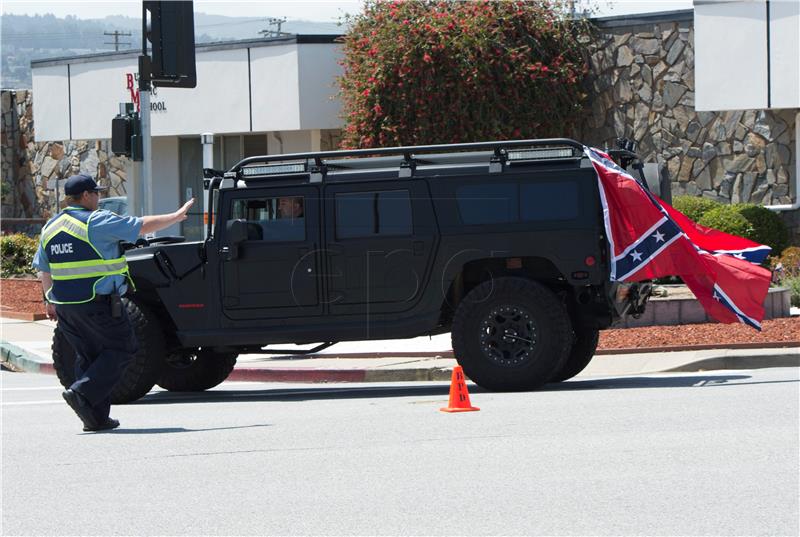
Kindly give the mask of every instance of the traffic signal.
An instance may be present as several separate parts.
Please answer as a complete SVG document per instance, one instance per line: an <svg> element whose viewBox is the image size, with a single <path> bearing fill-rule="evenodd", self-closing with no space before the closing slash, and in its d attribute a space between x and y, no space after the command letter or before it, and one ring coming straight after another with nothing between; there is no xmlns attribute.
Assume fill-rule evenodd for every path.
<svg viewBox="0 0 800 537"><path fill-rule="evenodd" d="M193 15L193 1L143 1L146 39L152 44L152 57L150 68L150 79L155 87L169 87L192 88L196 87L195 49ZM146 24L149 12L149 25Z"/></svg>
<svg viewBox="0 0 800 537"><path fill-rule="evenodd" d="M126 156L135 161L142 161L142 155L141 121L138 113L128 110L126 112L122 112L112 119L112 128L111 151L118 156Z"/></svg>

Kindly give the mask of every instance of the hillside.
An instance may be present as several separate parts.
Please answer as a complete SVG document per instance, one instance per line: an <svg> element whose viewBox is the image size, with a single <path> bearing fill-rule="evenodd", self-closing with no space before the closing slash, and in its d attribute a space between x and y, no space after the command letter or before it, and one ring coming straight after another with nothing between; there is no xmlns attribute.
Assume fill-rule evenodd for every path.
<svg viewBox="0 0 800 537"><path fill-rule="evenodd" d="M100 19L79 19L72 17L59 18L52 15L37 16L3 14L0 18L0 49L2 53L2 65L0 71L0 84L4 88L31 88L30 65L31 60L111 51L115 50L115 37L103 34L116 32L132 34L117 36L118 50L141 49L141 19L122 16L111 16ZM195 38L197 43L262 37L259 31L271 29L265 18L230 17L195 12ZM307 34L337 34L343 31L342 27L333 22L289 21L282 24L281 32Z"/></svg>

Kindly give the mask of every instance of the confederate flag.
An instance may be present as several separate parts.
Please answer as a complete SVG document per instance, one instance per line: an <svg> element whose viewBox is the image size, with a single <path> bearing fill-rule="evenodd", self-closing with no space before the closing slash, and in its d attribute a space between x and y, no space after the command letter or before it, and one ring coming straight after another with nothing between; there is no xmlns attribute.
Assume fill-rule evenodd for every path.
<svg viewBox="0 0 800 537"><path fill-rule="evenodd" d="M612 253L611 266L611 280L632 282L673 275L680 276L700 302L708 314L723 323L741 322L760 330L764 312L763 304L768 291L771 275L769 271L759 266L772 249L742 238L698 225L651 193L623 169L616 165L608 155L595 149L584 148L596 171L604 213L605 229Z"/></svg>

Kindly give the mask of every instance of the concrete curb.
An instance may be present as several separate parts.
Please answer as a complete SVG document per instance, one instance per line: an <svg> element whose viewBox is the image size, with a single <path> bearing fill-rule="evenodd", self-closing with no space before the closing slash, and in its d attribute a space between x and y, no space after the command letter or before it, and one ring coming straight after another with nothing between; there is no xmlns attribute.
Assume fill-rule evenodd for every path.
<svg viewBox="0 0 800 537"><path fill-rule="evenodd" d="M0 360L11 364L17 368L27 372L50 374L56 374L52 363L41 361L34 355L12 344L5 341L0 341Z"/></svg>
<svg viewBox="0 0 800 537"><path fill-rule="evenodd" d="M662 372L692 372L712 370L726 370L749 369L771 368L782 367L796 367L800 366L800 354L784 354L776 353L776 354L753 356L744 355L740 356L727 356L713 357L699 360L676 367L667 369Z"/></svg>
<svg viewBox="0 0 800 537"><path fill-rule="evenodd" d="M725 349L773 349L796 348L800 347L800 341L786 341L782 342L750 343L733 343L722 347L712 344L703 344L672 346L654 347L597 349L594 356L602 356L624 354L642 354L651 353ZM331 353L325 354L317 353L302 356L307 359L322 358L366 359L375 358L438 358L455 359L453 350L442 350L440 351L422 351L374 352ZM274 359L291 359L297 356L281 356L275 355Z"/></svg>
<svg viewBox="0 0 800 537"><path fill-rule="evenodd" d="M596 351L595 356L608 355L633 354L642 354L662 352L674 352L691 351L724 349L729 350L752 349L792 349L800 347L800 341L787 341L785 342L749 343L736 343L727 345L724 347L712 344L700 344L676 346L652 347L630 348L600 349Z"/></svg>
<svg viewBox="0 0 800 537"><path fill-rule="evenodd" d="M424 381L443 381L450 380L452 369L435 367L429 368L363 369L322 369L300 368L266 368L236 367L227 380L232 381L279 382L315 383L352 382L381 382Z"/></svg>
<svg viewBox="0 0 800 537"><path fill-rule="evenodd" d="M238 366L234 370L227 380L234 381L267 382L325 383L342 383L446 381L450 380L452 369L447 367L407 368L356 368L352 369L276 368ZM797 347L790 347L784 352L756 355L729 355L730 348L717 348L720 355L693 360L681 365L639 374L647 374L659 372L693 372L711 370L755 369L781 367L800 367L800 355L797 351ZM0 341L0 359L25 372L48 374L55 374L53 364L8 342ZM439 357L443 353L436 353Z"/></svg>
<svg viewBox="0 0 800 537"><path fill-rule="evenodd" d="M15 312L17 311L2 311L0 317L5 318L13 319L15 320L34 321L44 320L47 319L47 315L43 313Z"/></svg>

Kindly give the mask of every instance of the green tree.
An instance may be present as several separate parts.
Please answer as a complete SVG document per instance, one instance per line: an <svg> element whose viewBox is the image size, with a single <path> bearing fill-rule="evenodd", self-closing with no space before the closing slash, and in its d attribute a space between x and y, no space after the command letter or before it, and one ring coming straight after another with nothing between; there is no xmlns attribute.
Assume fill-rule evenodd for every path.
<svg viewBox="0 0 800 537"><path fill-rule="evenodd" d="M349 20L351 29L344 38L343 74L339 80L345 123L342 145L349 148L480 141L498 139L563 136L570 133L586 96L582 90L582 82L588 68L579 38L589 32L588 23L569 19L560 0L509 1L505 2L484 1L420 0L387 2L367 0L363 12Z"/></svg>

